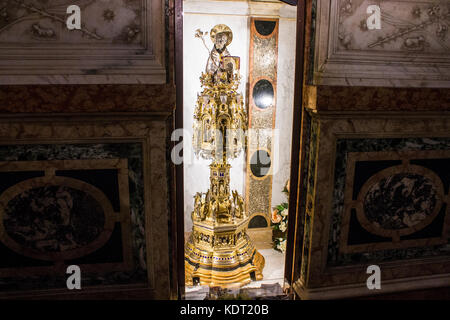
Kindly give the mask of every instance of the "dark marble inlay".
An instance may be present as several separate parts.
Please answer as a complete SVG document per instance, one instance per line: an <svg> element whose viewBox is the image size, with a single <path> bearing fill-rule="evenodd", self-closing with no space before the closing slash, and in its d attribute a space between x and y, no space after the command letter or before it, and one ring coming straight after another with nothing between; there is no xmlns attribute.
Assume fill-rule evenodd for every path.
<svg viewBox="0 0 450 320"><path fill-rule="evenodd" d="M50 261L39 260L27 257L16 252L11 249L1 242L0 243L0 270L3 268L11 268L34 267L49 267L53 266L54 262ZM0 291L2 288L2 279L0 279Z"/></svg>
<svg viewBox="0 0 450 320"><path fill-rule="evenodd" d="M435 219L428 225L422 229L410 235L400 237L400 240L408 240L423 239L436 237L440 237L442 236L445 220L447 205L446 203L443 203L439 212Z"/></svg>
<svg viewBox="0 0 450 320"><path fill-rule="evenodd" d="M356 216L356 211L353 207L351 210L349 232L347 242L348 245L355 245L371 243L391 242L393 238L388 238L379 236L369 232L361 226Z"/></svg>
<svg viewBox="0 0 450 320"><path fill-rule="evenodd" d="M423 137L421 138L371 138L349 139L338 139L336 148L335 172L331 223L329 233L329 239L327 264L330 266L341 266L360 263L389 261L397 259L415 258L450 254L450 240L448 245L437 245L419 248L391 249L381 250L359 254L344 254L339 251L339 246L341 234L341 222L343 214L344 204L344 194L346 186L347 164L347 157L349 152L405 151L448 150L450 150L450 138L446 137ZM449 185L449 179L448 175L443 175L442 172L448 172L443 168L448 168L448 161L437 159L433 161L433 167L429 158L426 165L422 160L421 164L412 159L410 164L416 164L429 168L438 174L444 185L444 187ZM439 163L440 170L437 170L434 162Z"/></svg>
<svg viewBox="0 0 450 320"><path fill-rule="evenodd" d="M93 197L86 193L66 186L46 186L26 190L9 201L5 211L4 224L6 232L12 239L24 247L43 252L60 252L77 248L87 245L96 239L104 229L105 217L102 207Z"/></svg>
<svg viewBox="0 0 450 320"><path fill-rule="evenodd" d="M270 169L271 164L271 160L270 156L268 152L264 150L258 150L251 156L250 168L254 176L261 178L267 175Z"/></svg>
<svg viewBox="0 0 450 320"><path fill-rule="evenodd" d="M141 142L91 143L69 144L37 144L15 145L0 145L0 161L27 161L62 160L128 159L128 176L130 203L131 226L131 247L133 259L133 268L128 271L120 271L112 267L99 267L97 272L83 272L83 283L85 287L95 285L109 285L143 283L148 283L147 275L144 198L143 155L143 146ZM0 278L0 291L45 289L56 288L66 288L66 274L52 275L11 276ZM107 262L119 262L123 260L122 253L123 239L119 226L116 226L110 240L100 249L91 254L66 263L77 262L83 270L83 263L96 264ZM9 259L7 264L0 263L0 268L27 267L42 265L47 265L47 262L29 258L19 255L8 248L0 245L1 259ZM18 179L14 179L14 184L23 180L23 176ZM105 186L98 187L107 194ZM42 172L33 176L41 176Z"/></svg>
<svg viewBox="0 0 450 320"><path fill-rule="evenodd" d="M311 223L312 217L308 214L306 214L305 217L304 239L303 252L301 264L300 274L302 279L305 280L307 276L309 263L310 242L311 228Z"/></svg>
<svg viewBox="0 0 450 320"><path fill-rule="evenodd" d="M256 20L254 21L256 30L260 35L265 36L272 34L276 26L276 21Z"/></svg>
<svg viewBox="0 0 450 320"><path fill-rule="evenodd" d="M307 178L304 183L304 187L306 191L304 196L304 200L306 204L306 208L303 214L305 218L303 241L303 249L302 260L300 270L300 274L302 279L306 278L308 271L308 264L310 249L310 235L312 231L310 229L312 225L311 220L312 220L311 211L313 208L314 188L316 182L316 178L315 174L318 154L317 152L319 145L319 137L320 125L317 119L313 119L308 116L306 128L310 134L308 140L309 141L307 150L308 150L306 159L307 167L305 164L305 169L307 168Z"/></svg>
<svg viewBox="0 0 450 320"><path fill-rule="evenodd" d="M265 79L260 79L255 85L253 89L253 99L256 106L261 109L265 109L273 105L274 95L274 89L271 82Z"/></svg>
<svg viewBox="0 0 450 320"><path fill-rule="evenodd" d="M55 175L60 176L69 177L86 182L98 188L107 196L113 207L113 210L117 212L120 211L120 202L118 180L118 169L89 169L87 170L56 170Z"/></svg>
<svg viewBox="0 0 450 320"><path fill-rule="evenodd" d="M76 259L68 260L65 262L68 264L82 265L83 264L95 264L121 262L123 261L123 253L121 225L120 223L115 223L114 229L107 243L101 248L97 250L92 253Z"/></svg>
<svg viewBox="0 0 450 320"><path fill-rule="evenodd" d="M435 172L439 176L440 176L443 183L444 189L444 193L447 194L449 193L450 185L450 172L449 168L450 164L450 158L446 158L444 159L423 159L411 160L410 163L413 164L425 167Z"/></svg>
<svg viewBox="0 0 450 320"><path fill-rule="evenodd" d="M355 170L353 188L353 200L356 200L361 188L368 179L372 176L378 172L382 170L396 165L399 165L403 162L400 160L393 160L389 161L357 161L355 164Z"/></svg>
<svg viewBox="0 0 450 320"><path fill-rule="evenodd" d="M399 173L383 179L371 186L364 198L364 212L368 220L378 228L393 230L408 228L418 224L432 214L436 206L437 200L437 196L435 187L429 179L421 175L409 173Z"/></svg>
<svg viewBox="0 0 450 320"><path fill-rule="evenodd" d="M16 171L12 172L0 172L0 194L2 193L10 187L22 181L38 177L41 177L45 175L45 171L25 171L23 172Z"/></svg>

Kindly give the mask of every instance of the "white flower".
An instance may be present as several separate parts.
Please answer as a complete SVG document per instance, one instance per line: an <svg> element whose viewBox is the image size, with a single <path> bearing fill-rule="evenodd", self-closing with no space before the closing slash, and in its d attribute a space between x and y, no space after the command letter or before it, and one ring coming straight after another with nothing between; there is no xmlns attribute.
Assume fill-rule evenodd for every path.
<svg viewBox="0 0 450 320"><path fill-rule="evenodd" d="M278 243L277 247L280 251L284 253L286 249L286 239L280 238L279 237L280 242Z"/></svg>
<svg viewBox="0 0 450 320"><path fill-rule="evenodd" d="M279 213L284 217L286 217L288 214L288 209L286 208L284 209Z"/></svg>
<svg viewBox="0 0 450 320"><path fill-rule="evenodd" d="M287 227L287 225L285 221L282 221L279 226L280 231L282 232L286 231Z"/></svg>

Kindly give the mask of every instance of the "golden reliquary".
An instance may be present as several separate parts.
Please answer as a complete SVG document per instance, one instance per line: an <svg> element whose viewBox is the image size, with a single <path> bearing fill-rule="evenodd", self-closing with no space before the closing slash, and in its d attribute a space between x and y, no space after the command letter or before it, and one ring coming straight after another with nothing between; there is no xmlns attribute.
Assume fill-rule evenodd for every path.
<svg viewBox="0 0 450 320"><path fill-rule="evenodd" d="M228 26L221 24L215 26L209 33L214 46L210 52L205 72L200 77L203 91L198 96L194 114L193 137L193 147L196 155L213 161L210 165L210 189L205 193L197 192L194 198L194 209L192 213L193 229L185 247L185 275L186 285L205 285L225 287L236 284L244 285L253 280L261 280L264 258L255 248L246 232L249 219L242 196L236 191L230 192L230 166L226 161L237 157L246 145L247 116L242 95L238 92L240 63L239 57L230 56L227 47L231 42L233 35L231 30ZM204 41L202 32L198 29L196 36Z"/></svg>

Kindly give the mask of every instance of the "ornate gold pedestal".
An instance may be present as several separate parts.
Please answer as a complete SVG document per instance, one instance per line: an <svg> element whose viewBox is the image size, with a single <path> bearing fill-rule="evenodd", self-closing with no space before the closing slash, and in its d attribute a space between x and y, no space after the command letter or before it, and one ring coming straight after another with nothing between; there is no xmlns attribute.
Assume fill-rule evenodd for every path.
<svg viewBox="0 0 450 320"><path fill-rule="evenodd" d="M186 285L193 285L198 283L202 285L219 286L224 287L235 284L245 285L253 280L262 280L262 270L264 266L264 259L259 252L257 252L246 233L245 221L239 225L224 225L222 230L214 230L214 232L207 228L198 225L194 227L193 235L186 246ZM205 241L208 237L215 240L214 246L210 241Z"/></svg>
<svg viewBox="0 0 450 320"><path fill-rule="evenodd" d="M186 285L198 284L225 287L238 284L243 285L253 280L261 280L265 260L256 250L246 232L249 218L245 211L244 201L237 191L230 192L230 166L226 161L238 156L246 144L247 117L242 96L238 91L240 79L239 72L239 58L231 56L226 47L232 41L232 31L225 25L217 25L210 31L211 39L215 44L207 63L206 71L200 78L203 90L198 97L194 115L193 147L196 154L213 161L210 167L210 189L205 193L196 193L194 203L194 209L192 213L193 229L185 248L185 279ZM196 36L203 38L204 33L198 30Z"/></svg>
<svg viewBox="0 0 450 320"><path fill-rule="evenodd" d="M228 191L230 165L211 164L211 187L206 194L196 194L195 203L192 219L194 223L193 230L185 248L185 277L186 285L192 285L196 284L225 287L238 284L244 285L254 280L261 280L264 263L264 259L261 254L257 252L246 232L248 222L248 218L244 210L242 197L235 191L231 197Z"/></svg>

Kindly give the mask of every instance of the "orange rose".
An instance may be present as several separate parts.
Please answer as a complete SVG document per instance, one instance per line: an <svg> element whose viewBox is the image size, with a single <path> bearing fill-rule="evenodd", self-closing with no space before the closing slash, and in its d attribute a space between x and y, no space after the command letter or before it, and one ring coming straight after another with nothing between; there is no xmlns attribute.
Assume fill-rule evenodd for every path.
<svg viewBox="0 0 450 320"><path fill-rule="evenodd" d="M273 223L279 223L282 219L282 217L278 214L278 210L276 209L274 210L273 210L271 219Z"/></svg>

